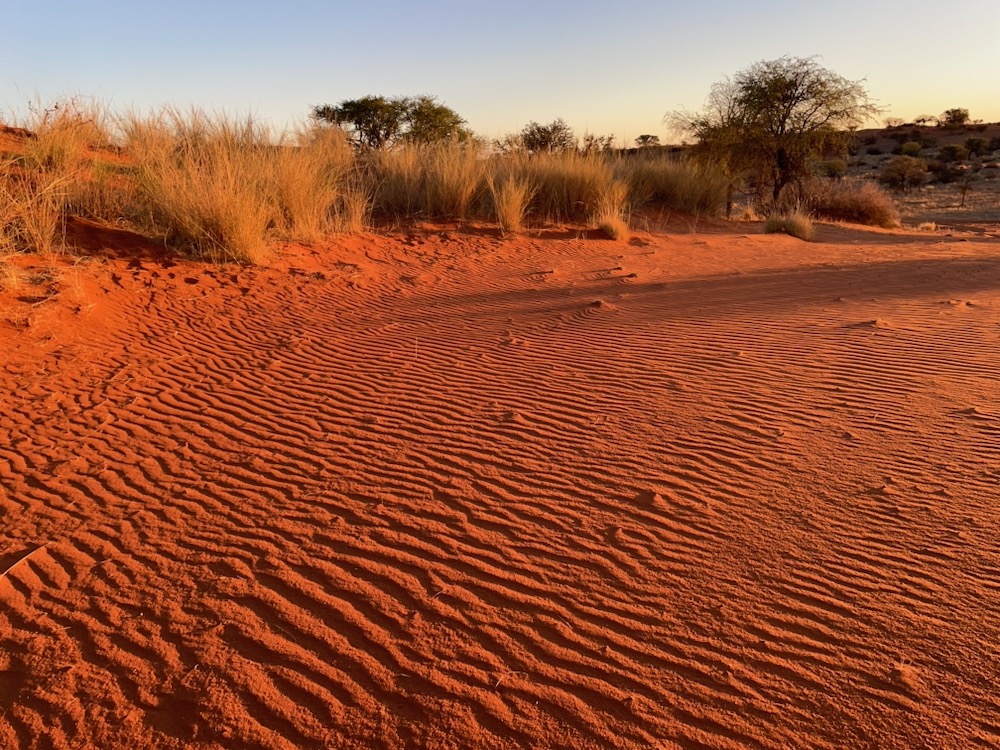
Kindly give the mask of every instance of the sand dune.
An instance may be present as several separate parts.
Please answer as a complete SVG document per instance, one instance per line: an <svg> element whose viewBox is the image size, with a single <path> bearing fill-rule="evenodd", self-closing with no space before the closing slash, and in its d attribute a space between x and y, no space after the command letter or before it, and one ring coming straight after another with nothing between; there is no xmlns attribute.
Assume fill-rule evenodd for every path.
<svg viewBox="0 0 1000 750"><path fill-rule="evenodd" d="M710 229L700 234L638 234L628 246L564 233L513 240L473 232L429 231L338 240L314 250L292 248L271 270L212 267L142 254L81 270L81 305L42 304L29 331L1 331L0 405L0 747L326 748L935 748L1000 747L1000 541L1000 249L995 240L821 228L820 243Z"/></svg>

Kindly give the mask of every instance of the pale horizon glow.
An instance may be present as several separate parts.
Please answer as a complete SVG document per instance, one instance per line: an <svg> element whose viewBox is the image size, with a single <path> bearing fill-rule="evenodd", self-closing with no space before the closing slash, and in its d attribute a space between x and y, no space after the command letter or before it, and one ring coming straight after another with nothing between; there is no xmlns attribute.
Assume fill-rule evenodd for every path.
<svg viewBox="0 0 1000 750"><path fill-rule="evenodd" d="M752 6L731 0L716 0L680 6L663 2L624 0L613 7L588 0L574 3L513 0L502 5L428 0L420 4L389 1L380 4L291 0L281 3L180 0L146 5L118 0L11 0L3 14L9 37L0 56L0 121L17 119L32 100L46 104L67 96L92 97L115 111L156 109L165 105L251 115L281 130L307 119L312 106L369 95L433 95L457 112L474 132L492 139L519 130L530 121L545 123L561 117L578 133L615 134L617 143L626 145L645 132L672 140L662 119L669 110L699 110L712 84L762 59L815 56L822 65L851 80L861 79L886 116L911 120L958 106L969 110L973 119L1000 122L996 53L987 35L1000 24L1000 5L993 0L972 0L961 8L961 29L940 32L933 18L945 12L895 0L876 3L846 0L835 7L771 0Z"/></svg>

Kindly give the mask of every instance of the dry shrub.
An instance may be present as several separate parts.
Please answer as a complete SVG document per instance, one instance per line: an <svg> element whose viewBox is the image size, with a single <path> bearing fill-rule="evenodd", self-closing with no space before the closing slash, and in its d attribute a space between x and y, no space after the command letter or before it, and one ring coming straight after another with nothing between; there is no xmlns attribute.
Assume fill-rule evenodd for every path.
<svg viewBox="0 0 1000 750"><path fill-rule="evenodd" d="M809 215L799 209L774 213L766 219L764 226L765 233L784 233L809 242L814 237L815 231L812 220Z"/></svg>
<svg viewBox="0 0 1000 750"><path fill-rule="evenodd" d="M814 214L830 220L851 222L887 228L895 228L900 226L900 217L897 207L890 196L873 183L851 181L838 183L827 183L811 191L808 196L808 205Z"/></svg>

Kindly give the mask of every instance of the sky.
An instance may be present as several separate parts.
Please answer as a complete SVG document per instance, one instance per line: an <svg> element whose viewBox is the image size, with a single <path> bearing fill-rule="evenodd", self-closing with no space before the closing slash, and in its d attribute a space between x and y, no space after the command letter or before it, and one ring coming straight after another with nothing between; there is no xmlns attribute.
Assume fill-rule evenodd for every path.
<svg viewBox="0 0 1000 750"><path fill-rule="evenodd" d="M369 95L433 95L460 114L477 134L492 138L520 130L527 123L564 119L577 133L614 134L618 143L630 144L638 134L657 134L665 143L674 140L661 120L668 111L700 109L712 84L757 62L785 56L809 57L849 80L860 80L888 115L906 120L960 106L986 122L1000 122L1000 64L995 35L1000 25L1000 1L966 0L954 9L917 0L840 0L836 4L783 0L688 0L680 4L668 0L453 2L449 0L342 2L335 0L241 0L4 0L1 14L6 36L0 50L0 120L17 120L32 102L50 103L63 97L93 98L117 111L148 111L167 104L255 117L281 130L307 119L312 106Z"/></svg>

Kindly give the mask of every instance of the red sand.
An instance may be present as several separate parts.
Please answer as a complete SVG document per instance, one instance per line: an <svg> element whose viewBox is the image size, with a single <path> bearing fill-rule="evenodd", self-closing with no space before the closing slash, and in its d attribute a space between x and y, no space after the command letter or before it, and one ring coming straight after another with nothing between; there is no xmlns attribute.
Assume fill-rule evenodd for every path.
<svg viewBox="0 0 1000 750"><path fill-rule="evenodd" d="M52 272L64 291L51 301L20 292L30 327L0 326L0 748L937 748L1000 747L1000 257L998 239L876 233L824 227L817 243L715 230L698 234L640 235L627 245L556 232L545 238L500 239L488 233L416 231L406 236L346 238L313 250L294 248L272 269L254 270L171 261L152 249L97 237L112 258Z"/></svg>

